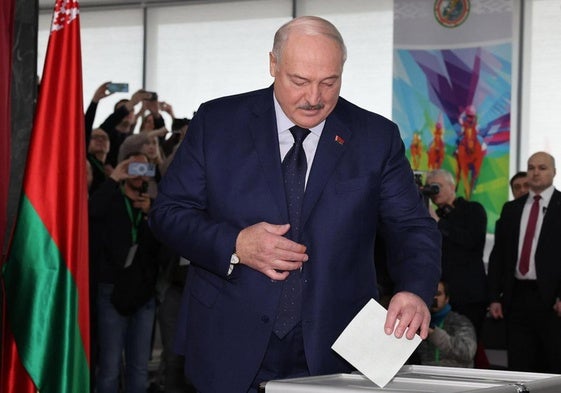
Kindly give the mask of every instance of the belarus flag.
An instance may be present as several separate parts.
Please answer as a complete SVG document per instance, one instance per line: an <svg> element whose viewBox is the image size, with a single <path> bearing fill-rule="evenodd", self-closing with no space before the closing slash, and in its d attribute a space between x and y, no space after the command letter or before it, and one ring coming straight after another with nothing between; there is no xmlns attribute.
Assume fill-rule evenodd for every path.
<svg viewBox="0 0 561 393"><path fill-rule="evenodd" d="M2 346L2 373L0 377L0 391L8 393L26 393L38 390L42 393L61 393L90 392L89 343L88 237L86 167L79 14L78 0L56 0L50 36L29 149L18 213L6 261L3 266L3 281L5 296L4 332Z"/></svg>

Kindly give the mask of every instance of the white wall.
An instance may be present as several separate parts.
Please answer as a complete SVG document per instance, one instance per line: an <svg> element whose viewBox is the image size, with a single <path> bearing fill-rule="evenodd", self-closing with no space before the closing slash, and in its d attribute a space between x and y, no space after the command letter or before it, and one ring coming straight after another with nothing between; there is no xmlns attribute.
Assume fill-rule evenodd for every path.
<svg viewBox="0 0 561 393"><path fill-rule="evenodd" d="M521 154L521 165L524 169L528 156L537 151L547 151L556 158L557 165L561 165L561 26L561 0L534 0L525 2L525 12L523 60L522 103L522 119L521 123L522 135L520 146ZM555 183L557 188L561 190L561 175L557 175Z"/></svg>

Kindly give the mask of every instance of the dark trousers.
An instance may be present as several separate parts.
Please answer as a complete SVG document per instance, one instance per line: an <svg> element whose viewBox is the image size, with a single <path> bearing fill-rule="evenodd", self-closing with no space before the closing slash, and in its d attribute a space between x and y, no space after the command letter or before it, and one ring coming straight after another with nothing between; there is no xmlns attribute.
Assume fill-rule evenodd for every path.
<svg viewBox="0 0 561 393"><path fill-rule="evenodd" d="M487 310L488 302L470 303L464 303L458 304L451 302L452 309L456 312L465 316L471 321L475 329L478 340L480 337L482 328L485 317Z"/></svg>
<svg viewBox="0 0 561 393"><path fill-rule="evenodd" d="M507 319L507 338L508 366L509 370L552 373L561 373L561 318L557 316L550 304L545 304L540 295L536 281L529 281L517 280L514 288L513 297Z"/></svg>
<svg viewBox="0 0 561 393"><path fill-rule="evenodd" d="M177 317L180 306L183 288L176 285L171 285L165 292L164 299L159 308L158 315L158 321L160 325L161 335L163 347L164 377L165 393L186 393L195 392L194 388L187 379L184 374L184 357L175 353L173 344L176 328Z"/></svg>
<svg viewBox="0 0 561 393"><path fill-rule="evenodd" d="M309 372L306 360L303 341L302 328L300 323L295 328L290 331L283 339L279 339L273 332L272 334L263 361L248 393L255 393L259 391L259 385L264 382L281 379L309 376Z"/></svg>

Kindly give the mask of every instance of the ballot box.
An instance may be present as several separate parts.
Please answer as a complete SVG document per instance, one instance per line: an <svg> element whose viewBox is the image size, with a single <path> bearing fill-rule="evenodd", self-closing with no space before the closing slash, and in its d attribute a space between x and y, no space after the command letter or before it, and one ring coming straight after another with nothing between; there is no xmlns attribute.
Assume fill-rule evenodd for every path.
<svg viewBox="0 0 561 393"><path fill-rule="evenodd" d="M454 393L459 392L482 393L561 393L561 375L492 370L409 365L402 367L395 377L382 389L360 373L344 374L337 374L272 381L267 382L262 385L262 390L266 393L363 393L367 392L406 393Z"/></svg>

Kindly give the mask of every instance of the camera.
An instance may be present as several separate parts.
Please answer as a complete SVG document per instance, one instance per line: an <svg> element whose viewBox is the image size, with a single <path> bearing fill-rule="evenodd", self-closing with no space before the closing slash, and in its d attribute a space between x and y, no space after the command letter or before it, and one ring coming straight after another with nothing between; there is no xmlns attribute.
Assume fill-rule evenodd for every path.
<svg viewBox="0 0 561 393"><path fill-rule="evenodd" d="M421 193L424 195L428 196L437 195L440 191L440 186L437 184L433 184L427 184L421 187L420 188Z"/></svg>
<svg viewBox="0 0 561 393"><path fill-rule="evenodd" d="M172 122L172 127L171 125L172 132L177 133L179 133L180 129L187 125L188 126L190 122L190 120L186 118L174 118Z"/></svg>
<svg viewBox="0 0 561 393"><path fill-rule="evenodd" d="M155 92L147 92L149 91L145 92L150 94L150 97L147 99L150 101L157 101L158 99L158 94Z"/></svg>
<svg viewBox="0 0 561 393"><path fill-rule="evenodd" d="M147 181L143 181L139 190L138 191L139 195L141 195L147 193L149 188L149 183Z"/></svg>
<svg viewBox="0 0 561 393"><path fill-rule="evenodd" d="M155 177L155 165L151 163L137 162L131 162L128 166L128 174L132 176L142 176Z"/></svg>
<svg viewBox="0 0 561 393"><path fill-rule="evenodd" d="M415 183L417 186L420 192L425 196L430 196L438 194L440 192L440 188L439 184L434 183L428 184L423 185L422 177L422 173L414 173L414 177Z"/></svg>

